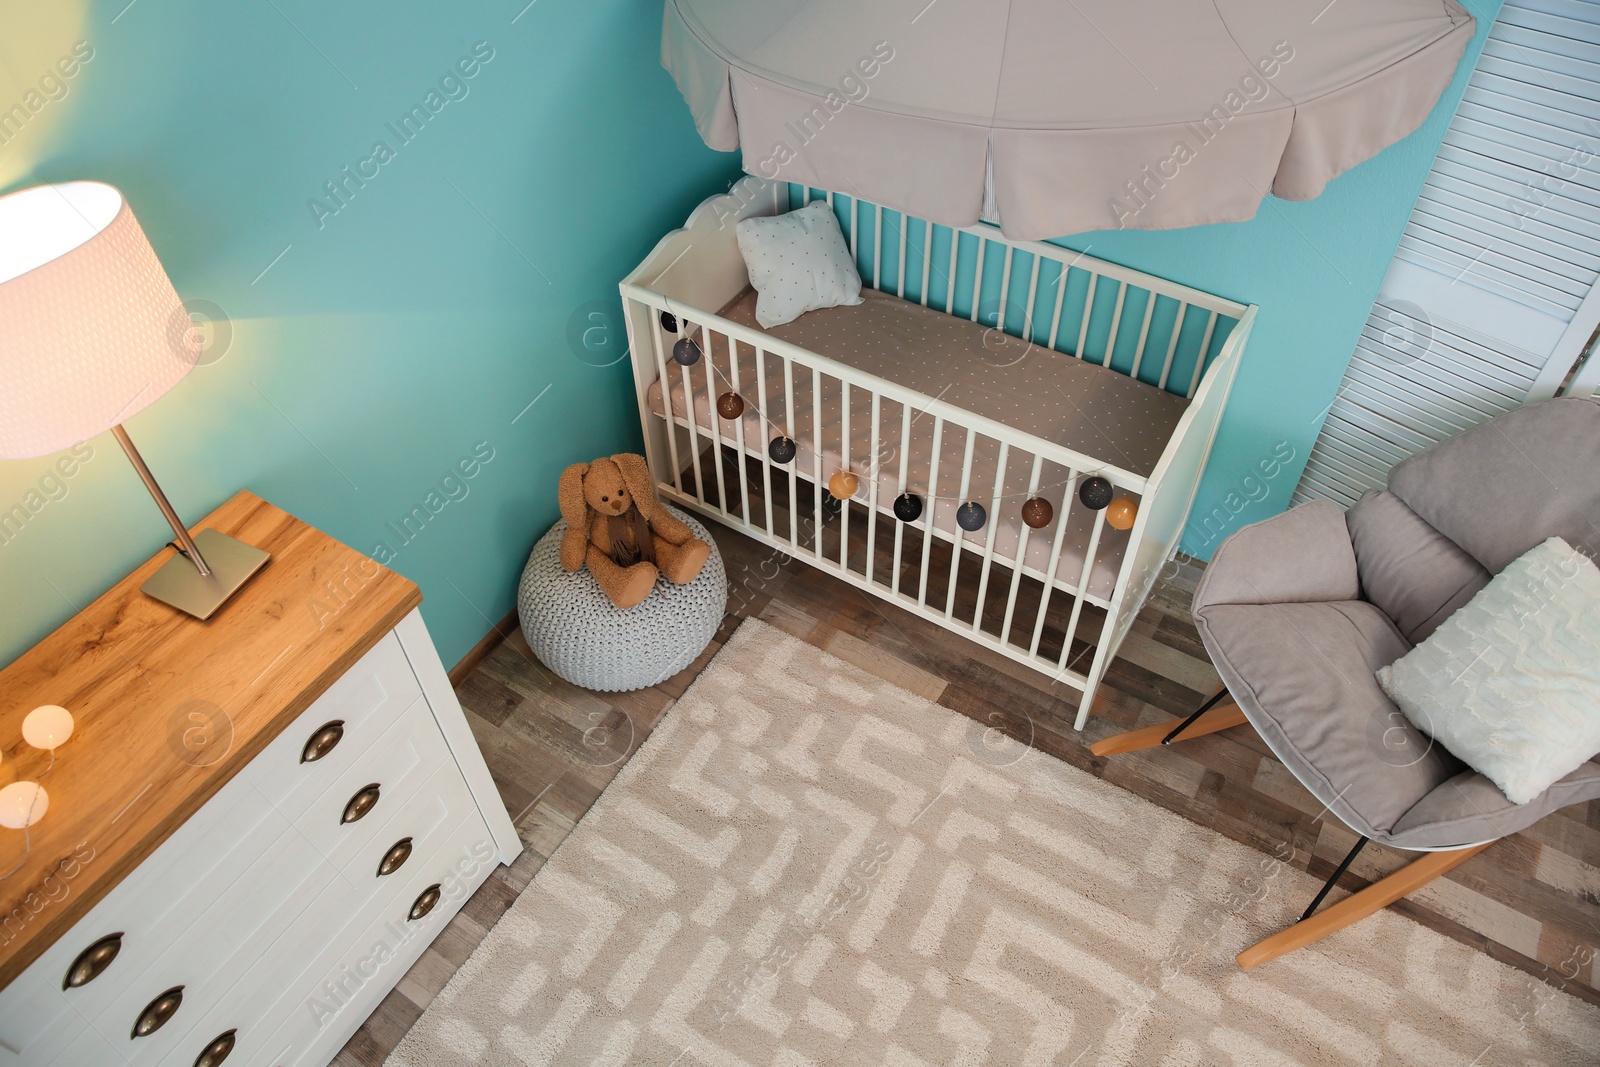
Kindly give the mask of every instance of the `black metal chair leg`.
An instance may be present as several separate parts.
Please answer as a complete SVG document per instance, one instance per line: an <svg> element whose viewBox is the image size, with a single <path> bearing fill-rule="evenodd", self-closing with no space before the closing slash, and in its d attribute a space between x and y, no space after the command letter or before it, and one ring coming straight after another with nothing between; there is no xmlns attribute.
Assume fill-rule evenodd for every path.
<svg viewBox="0 0 1600 1067"><path fill-rule="evenodd" d="M1162 739L1161 745L1168 745L1201 716L1228 695L1226 688L1223 688L1177 726Z"/></svg>
<svg viewBox="0 0 1600 1067"><path fill-rule="evenodd" d="M1366 836L1361 836L1355 845L1341 862L1301 916L1301 921L1309 919L1317 909L1369 840Z"/></svg>

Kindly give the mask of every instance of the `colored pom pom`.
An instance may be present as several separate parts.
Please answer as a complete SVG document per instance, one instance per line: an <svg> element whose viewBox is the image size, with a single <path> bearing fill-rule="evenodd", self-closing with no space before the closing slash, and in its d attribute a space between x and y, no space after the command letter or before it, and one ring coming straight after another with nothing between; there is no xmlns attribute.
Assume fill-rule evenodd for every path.
<svg viewBox="0 0 1600 1067"><path fill-rule="evenodd" d="M970 501L960 506L957 511L956 518L957 523L964 531L973 532L982 529L986 522L986 511L982 505L976 502Z"/></svg>
<svg viewBox="0 0 1600 1067"><path fill-rule="evenodd" d="M1085 479L1080 483L1079 494L1080 501L1091 510L1101 510L1108 506L1113 497L1113 488L1111 483L1103 477L1096 475Z"/></svg>
<svg viewBox="0 0 1600 1067"><path fill-rule="evenodd" d="M1050 523L1053 517L1053 507L1049 501L1042 498L1031 498L1023 503L1021 507L1021 518L1028 527L1035 529L1043 528Z"/></svg>
<svg viewBox="0 0 1600 1067"><path fill-rule="evenodd" d="M904 491L894 502L892 508L895 515L899 520L909 523L920 517L923 509L923 503L920 496Z"/></svg>
<svg viewBox="0 0 1600 1067"><path fill-rule="evenodd" d="M830 478L828 485L829 492L836 499L842 501L852 498L855 494L859 485L858 479L854 474L847 471L839 471Z"/></svg>
<svg viewBox="0 0 1600 1067"><path fill-rule="evenodd" d="M717 405L718 414L725 420L736 420L744 413L745 402L739 394L730 391L723 394L718 398Z"/></svg>
<svg viewBox="0 0 1600 1067"><path fill-rule="evenodd" d="M1120 497L1111 501L1107 508L1106 521L1113 527L1119 530L1130 530L1135 523L1138 512L1138 504L1132 499L1125 497Z"/></svg>
<svg viewBox="0 0 1600 1067"><path fill-rule="evenodd" d="M667 332L676 334L678 330L678 323L676 317L671 313L663 310L659 315L662 328Z"/></svg>
<svg viewBox="0 0 1600 1067"><path fill-rule="evenodd" d="M769 455L774 462L785 465L794 459L797 451L795 442L787 436L779 435L771 440L769 444Z"/></svg>
<svg viewBox="0 0 1600 1067"><path fill-rule="evenodd" d="M701 350L694 340L688 337L683 337L673 346L673 359L682 366L691 366L698 362L701 357Z"/></svg>

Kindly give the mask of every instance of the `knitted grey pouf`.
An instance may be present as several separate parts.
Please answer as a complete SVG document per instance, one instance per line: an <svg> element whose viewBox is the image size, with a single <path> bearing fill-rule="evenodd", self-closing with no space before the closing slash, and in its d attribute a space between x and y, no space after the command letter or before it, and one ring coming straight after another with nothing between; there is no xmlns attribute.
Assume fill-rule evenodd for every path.
<svg viewBox="0 0 1600 1067"><path fill-rule="evenodd" d="M726 607L727 585L723 563L715 543L701 523L669 505L668 510L687 523L695 536L711 545L711 554L698 576L687 585L674 585L661 578L645 601L630 610L619 609L609 600L587 568L571 574L563 569L559 559L560 545L568 523L559 520L535 545L519 582L518 613L527 642L540 661L569 682L589 689L614 692L634 690L657 684L687 667L707 646L720 625Z"/></svg>

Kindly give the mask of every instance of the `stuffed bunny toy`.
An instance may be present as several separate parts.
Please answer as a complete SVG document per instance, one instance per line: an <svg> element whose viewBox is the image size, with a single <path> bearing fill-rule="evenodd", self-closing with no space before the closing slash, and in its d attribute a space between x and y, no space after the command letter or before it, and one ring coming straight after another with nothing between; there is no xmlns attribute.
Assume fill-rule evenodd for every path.
<svg viewBox="0 0 1600 1067"><path fill-rule="evenodd" d="M644 457L634 454L621 454L567 467L559 480L559 511L568 524L561 546L560 563L570 573L587 566L607 596L621 609L631 609L645 600L655 586L658 574L674 584L686 584L697 577L710 554L709 544L694 537L687 525L667 511L658 498Z"/></svg>

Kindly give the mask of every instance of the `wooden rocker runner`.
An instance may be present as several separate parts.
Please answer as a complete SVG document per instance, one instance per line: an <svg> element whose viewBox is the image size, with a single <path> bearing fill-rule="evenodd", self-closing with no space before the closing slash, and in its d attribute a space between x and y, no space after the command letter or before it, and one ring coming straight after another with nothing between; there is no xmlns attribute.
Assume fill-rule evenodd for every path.
<svg viewBox="0 0 1600 1067"><path fill-rule="evenodd" d="M1246 970L1310 944L1394 902L1470 859L1498 839L1526 828L1552 811L1600 796L1600 757L1589 760L1526 803L1514 804L1490 781L1412 725L1376 682L1375 671L1409 652L1506 565L1550 536L1585 545L1589 517L1600 513L1600 401L1572 398L1521 407L1411 457L1391 470L1388 491L1367 493L1348 514L1331 501L1316 500L1237 532L1218 547L1194 596L1194 623L1225 686L1188 718L1115 735L1090 746L1095 755L1108 756L1182 741L1248 723L1327 811L1357 833L1358 841L1294 925L1238 953L1237 963ZM1369 841L1423 854L1412 863L1324 909L1316 910Z"/></svg>

